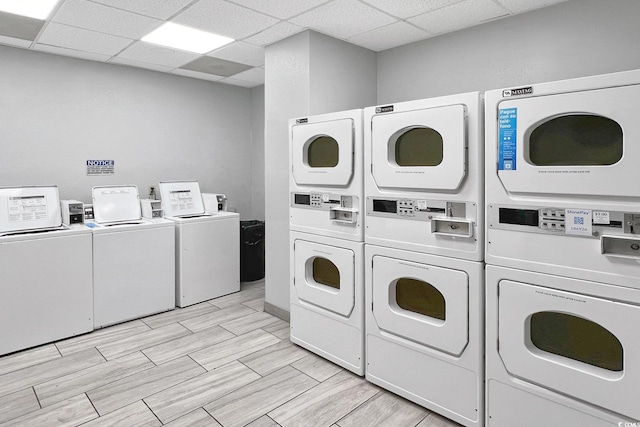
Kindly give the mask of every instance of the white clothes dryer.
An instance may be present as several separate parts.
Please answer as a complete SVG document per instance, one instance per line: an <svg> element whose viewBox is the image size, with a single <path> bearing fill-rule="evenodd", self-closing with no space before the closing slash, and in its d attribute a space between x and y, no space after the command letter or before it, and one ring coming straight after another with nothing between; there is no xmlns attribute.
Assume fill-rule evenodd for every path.
<svg viewBox="0 0 640 427"><path fill-rule="evenodd" d="M207 213L205 209L198 182L194 181L180 181L176 182L160 182L159 186L165 218L171 220L175 227L175 262L176 268L175 285L175 304L179 307L184 307L232 293L240 291L240 229L238 213L221 211L216 213Z"/></svg>
<svg viewBox="0 0 640 427"><path fill-rule="evenodd" d="M491 264L623 285L635 283L639 273L640 245L640 135L640 70L486 92L486 176L487 232L486 261Z"/></svg>
<svg viewBox="0 0 640 427"><path fill-rule="evenodd" d="M290 180L290 230L298 231L355 241L363 241L364 208L363 191L362 109L346 111L289 120L290 154L291 169Z"/></svg>
<svg viewBox="0 0 640 427"><path fill-rule="evenodd" d="M483 128L481 94L470 93L364 108L364 119L366 219L365 243L477 261L483 260L484 238L483 183Z"/></svg>
<svg viewBox="0 0 640 427"><path fill-rule="evenodd" d="M634 288L617 286L585 280L487 265L487 303L486 357L487 427L538 426L596 427L635 425L640 418L640 344L637 327L640 323L640 285Z"/></svg>
<svg viewBox="0 0 640 427"><path fill-rule="evenodd" d="M484 422L484 330L483 289L484 263L376 246L366 244L365 249L365 287L367 380L466 426L481 426Z"/></svg>
<svg viewBox="0 0 640 427"><path fill-rule="evenodd" d="M359 375L363 375L365 368L364 343L364 270L363 265L364 247L363 243L291 231L291 286L290 290L291 306L291 329L290 333L291 341Z"/></svg>
<svg viewBox="0 0 640 427"><path fill-rule="evenodd" d="M0 356L9 353L91 331L93 326L92 247L90 230L83 226L66 227L62 225L58 189L54 186L41 187L26 187L0 188L0 270L0 282L3 286L0 302Z"/></svg>
<svg viewBox="0 0 640 427"><path fill-rule="evenodd" d="M134 319L175 308L175 251L174 226L172 222L161 218L155 219L142 219L138 191L136 186L101 186L92 188L93 207L95 220L86 224L92 228L93 234L94 310L94 327L99 328Z"/></svg>

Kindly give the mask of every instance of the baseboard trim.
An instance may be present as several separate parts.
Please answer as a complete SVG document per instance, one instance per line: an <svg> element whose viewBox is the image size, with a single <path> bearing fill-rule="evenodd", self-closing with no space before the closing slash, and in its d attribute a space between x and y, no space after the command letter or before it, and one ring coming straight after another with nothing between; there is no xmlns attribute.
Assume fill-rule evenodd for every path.
<svg viewBox="0 0 640 427"><path fill-rule="evenodd" d="M265 300L264 305L264 312L265 312L279 318L284 321L289 322L290 322L290 312L267 302Z"/></svg>

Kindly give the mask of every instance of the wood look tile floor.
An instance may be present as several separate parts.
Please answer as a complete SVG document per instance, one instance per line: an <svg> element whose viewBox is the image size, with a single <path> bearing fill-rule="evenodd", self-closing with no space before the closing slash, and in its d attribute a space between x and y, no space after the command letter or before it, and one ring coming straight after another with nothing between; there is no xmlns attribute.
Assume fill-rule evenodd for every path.
<svg viewBox="0 0 640 427"><path fill-rule="evenodd" d="M240 292L198 304L109 327L87 334L0 357L0 426L116 426L120 427L159 426L187 427L222 426L275 427L279 426L340 427L390 426L395 427L453 427L458 425L402 398L390 393L290 342L288 323L264 312L264 282L243 283Z"/></svg>

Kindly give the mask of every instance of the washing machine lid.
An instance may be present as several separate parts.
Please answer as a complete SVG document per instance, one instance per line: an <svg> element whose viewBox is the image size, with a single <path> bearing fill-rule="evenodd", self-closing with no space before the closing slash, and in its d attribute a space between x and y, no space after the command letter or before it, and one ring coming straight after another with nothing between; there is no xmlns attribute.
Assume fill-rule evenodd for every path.
<svg viewBox="0 0 640 427"><path fill-rule="evenodd" d="M10 187L0 188L0 235L33 230L42 230L62 228L61 210L57 186L32 186L30 187Z"/></svg>
<svg viewBox="0 0 640 427"><path fill-rule="evenodd" d="M199 215L205 215L205 209L198 181L176 181L172 182L159 182L159 188L165 217L181 217Z"/></svg>
<svg viewBox="0 0 640 427"><path fill-rule="evenodd" d="M95 222L100 223L112 223L132 221L140 221L142 217L138 190L136 186L97 186L92 188L92 196Z"/></svg>

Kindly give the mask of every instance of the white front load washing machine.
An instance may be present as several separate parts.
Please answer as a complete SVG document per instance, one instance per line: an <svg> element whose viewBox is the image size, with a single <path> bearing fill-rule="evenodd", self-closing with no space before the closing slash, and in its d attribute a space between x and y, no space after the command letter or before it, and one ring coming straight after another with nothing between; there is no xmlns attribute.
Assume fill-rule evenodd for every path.
<svg viewBox="0 0 640 427"><path fill-rule="evenodd" d="M483 352L484 336L483 283L484 267L482 263L366 244L365 249L365 287L367 380L466 426L481 426L484 420L483 381L484 365Z"/></svg>
<svg viewBox="0 0 640 427"><path fill-rule="evenodd" d="M487 265L487 310L486 353L487 427L510 427L516 425L524 427L555 426L581 427L632 426L640 420L640 341L637 336L640 323L640 287L632 288L580 279Z"/></svg>
<svg viewBox="0 0 640 427"><path fill-rule="evenodd" d="M363 177L362 110L346 111L289 120L291 172L290 177L290 230L297 231L356 241L363 241Z"/></svg>
<svg viewBox="0 0 640 427"><path fill-rule="evenodd" d="M482 262L484 243L483 180L483 128L481 94L470 93L364 108L364 120L366 220L365 243L393 247Z"/></svg>
<svg viewBox="0 0 640 427"><path fill-rule="evenodd" d="M232 293L240 291L240 246L239 213L229 212L207 213L205 209L198 182L194 181L179 181L177 182L160 182L159 186L165 217L173 222L175 229L175 262L176 268L175 285L175 304L179 307L184 307Z"/></svg>
<svg viewBox="0 0 640 427"><path fill-rule="evenodd" d="M1 290L0 307L0 356L9 353L91 331L93 326L92 247L90 230L82 225L63 227L57 186L43 187L26 187L0 188L0 273Z"/></svg>
<svg viewBox="0 0 640 427"><path fill-rule="evenodd" d="M138 191L136 186L103 186L92 188L93 207L95 220L87 223L93 230L94 310L94 327L99 328L134 319L175 308L175 251L174 226L172 222L161 218L155 219L142 219Z"/></svg>
<svg viewBox="0 0 640 427"><path fill-rule="evenodd" d="M640 70L487 92L486 96L487 310L487 380L487 426L525 425L602 426L640 420L640 392L636 379L640 362L637 334L632 339L627 327L637 325L640 283L640 178L640 122L636 119L640 113Z"/></svg>
<svg viewBox="0 0 640 427"><path fill-rule="evenodd" d="M363 265L364 243L297 232L291 232L291 281L290 296L291 300L290 321L291 326L290 335L291 341L359 375L364 375L364 269Z"/></svg>

